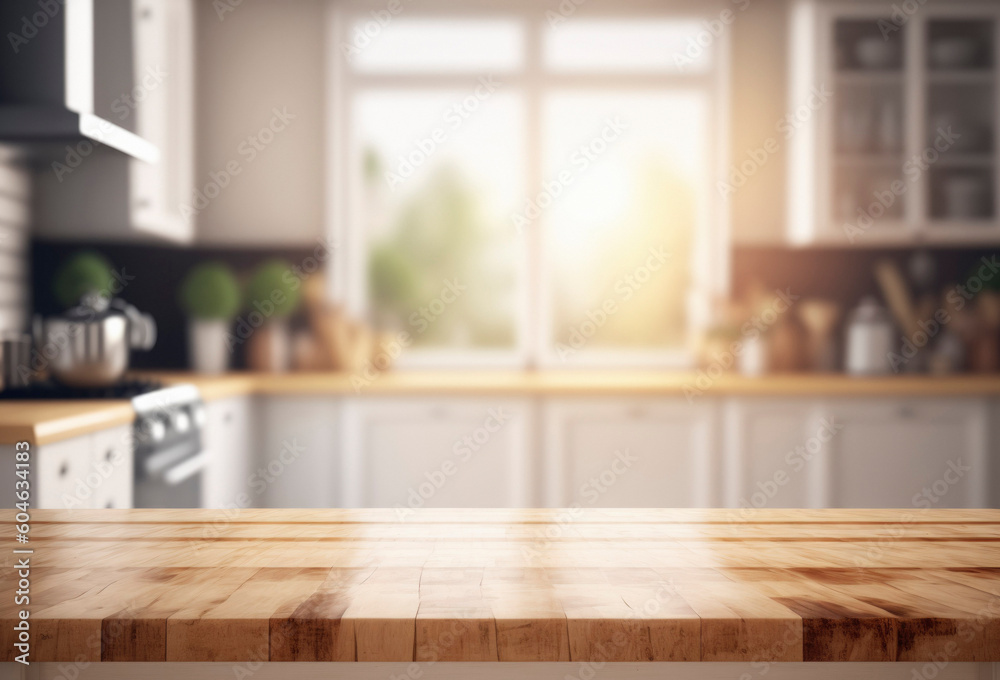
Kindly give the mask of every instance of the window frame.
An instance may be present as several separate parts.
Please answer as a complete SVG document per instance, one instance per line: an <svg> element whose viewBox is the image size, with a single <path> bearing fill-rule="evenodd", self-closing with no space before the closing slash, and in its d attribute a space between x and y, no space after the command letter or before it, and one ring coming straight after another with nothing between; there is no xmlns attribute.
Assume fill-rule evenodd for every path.
<svg viewBox="0 0 1000 680"><path fill-rule="evenodd" d="M716 191L717 182L724 178L728 159L729 131L728 107L730 31L726 30L714 38L711 66L704 72L657 73L637 72L546 72L542 63L542 41L552 7L527 0L486 0L472 6L444 0L400 0L405 18L491 19L519 20L525 28L525 57L523 69L495 74L505 87L518 92L525 107L526 196L536 195L544 182L541 136L543 95L545 91L580 92L608 89L694 91L707 95L709 120L704 183L698 194L698 214L691 257L692 285L688 292L688 342L685 348L601 350L584 348L566 360L559 357L550 338L551 320L548 309L551 299L545 260L544 217L523 231L524 251L518 265L517 342L511 349L462 351L454 348L410 350L397 361L400 366L414 368L506 368L641 367L690 368L694 363L694 342L708 321L711 301L729 293L729 205ZM358 72L352 69L344 49L353 22L386 8L387 0L331 0L327 8L326 143L327 175L326 233L336 245L328 277L328 292L352 314L363 317L367 310L368 242L361 226L361 150L351 134L353 93L369 89L474 89L483 73L406 73ZM717 17L726 4L692 1L666 8L656 0L589 0L577 8L569 19L582 18L636 19L653 16L702 22Z"/></svg>

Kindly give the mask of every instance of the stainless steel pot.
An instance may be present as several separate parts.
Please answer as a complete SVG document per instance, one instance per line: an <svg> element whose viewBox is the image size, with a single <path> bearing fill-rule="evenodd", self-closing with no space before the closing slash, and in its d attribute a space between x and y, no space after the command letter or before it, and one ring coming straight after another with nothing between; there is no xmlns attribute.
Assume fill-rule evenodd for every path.
<svg viewBox="0 0 1000 680"><path fill-rule="evenodd" d="M77 387L100 387L112 385L121 379L128 367L131 349L149 350L154 346L156 338L156 326L151 316L141 313L134 307L119 299L110 300L100 295L84 296L80 305L57 317L35 320L35 341L39 359L48 369L53 378L66 385Z"/></svg>

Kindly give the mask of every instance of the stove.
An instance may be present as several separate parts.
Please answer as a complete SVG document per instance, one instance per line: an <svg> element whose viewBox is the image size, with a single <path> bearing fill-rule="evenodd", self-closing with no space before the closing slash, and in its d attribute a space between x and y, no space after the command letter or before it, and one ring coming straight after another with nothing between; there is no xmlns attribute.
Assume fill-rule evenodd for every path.
<svg viewBox="0 0 1000 680"><path fill-rule="evenodd" d="M111 386L101 387L73 387L59 384L53 381L44 381L32 383L26 386L14 387L0 391L0 399L19 400L72 400L83 399L106 400L123 400L130 399L164 388L160 381L149 379L131 379L121 381Z"/></svg>

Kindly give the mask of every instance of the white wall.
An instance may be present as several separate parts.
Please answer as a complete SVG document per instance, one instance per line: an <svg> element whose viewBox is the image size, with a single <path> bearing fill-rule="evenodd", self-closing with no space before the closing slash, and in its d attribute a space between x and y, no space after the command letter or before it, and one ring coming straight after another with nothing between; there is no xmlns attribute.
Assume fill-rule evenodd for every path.
<svg viewBox="0 0 1000 680"><path fill-rule="evenodd" d="M0 331L25 330L30 302L29 287L28 247L30 222L30 176L27 169L17 164L8 148L0 146Z"/></svg>
<svg viewBox="0 0 1000 680"><path fill-rule="evenodd" d="M203 189L211 179L210 173L221 171L234 160L241 168L238 175L195 218L200 242L287 246L311 244L323 233L324 199L324 3L320 0L243 0L239 3L196 2L196 140L195 185ZM252 161L239 146L270 122L275 107L296 116ZM219 6L229 6L233 10L218 14Z"/></svg>
<svg viewBox="0 0 1000 680"><path fill-rule="evenodd" d="M741 12L737 12L732 28L731 93L731 130L730 163L737 166L747 158L748 149L760 149L771 138L778 144L778 149L731 197L732 241L737 245L782 243L785 237L786 163L787 142L776 126L792 107L787 99L788 45L787 24L788 4L786 0L754 0Z"/></svg>
<svg viewBox="0 0 1000 680"><path fill-rule="evenodd" d="M197 134L196 185L204 187L211 173L242 157L237 150L239 143L266 123L274 106L285 107L297 118L198 215L198 229L202 242L241 242L250 245L310 243L321 234L323 220L325 41L324 4L321 0L244 0L219 18L215 3L197 2ZM761 147L772 136L781 146L731 199L732 237L735 244L781 243L785 232L785 142L776 125L786 113L787 33L788 0L753 0L740 12L741 3L732 3L735 18L726 30L731 31L731 160L738 165L749 149Z"/></svg>

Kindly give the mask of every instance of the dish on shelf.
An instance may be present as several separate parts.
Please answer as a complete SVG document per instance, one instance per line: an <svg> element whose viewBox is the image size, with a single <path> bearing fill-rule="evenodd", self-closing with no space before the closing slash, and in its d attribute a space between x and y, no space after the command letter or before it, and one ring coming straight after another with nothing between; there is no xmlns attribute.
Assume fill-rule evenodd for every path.
<svg viewBox="0 0 1000 680"><path fill-rule="evenodd" d="M931 67L943 69L964 68L976 65L979 49L979 45L974 39L962 37L940 38L931 41L928 50Z"/></svg>
<svg viewBox="0 0 1000 680"><path fill-rule="evenodd" d="M895 63L896 49L894 45L880 37L873 36L860 39L855 43L855 56L858 64L862 67L868 69L881 69L890 67Z"/></svg>
<svg viewBox="0 0 1000 680"><path fill-rule="evenodd" d="M944 200L945 216L952 219L974 219L988 217L990 209L989 183L987 176L971 174L954 174L945 179L942 187Z"/></svg>

